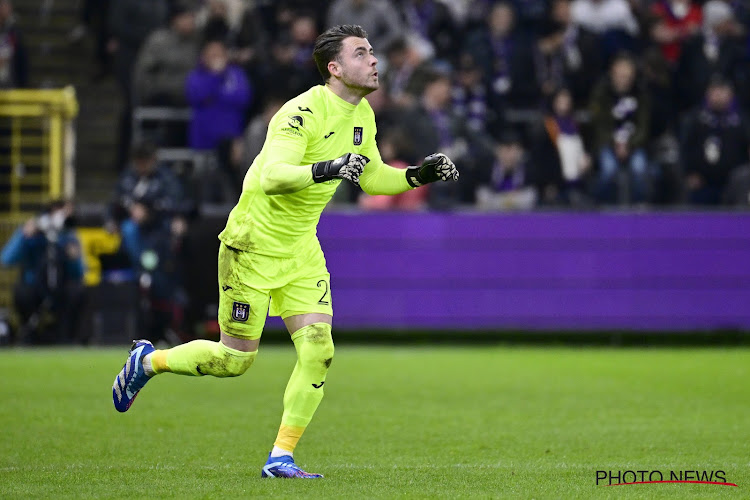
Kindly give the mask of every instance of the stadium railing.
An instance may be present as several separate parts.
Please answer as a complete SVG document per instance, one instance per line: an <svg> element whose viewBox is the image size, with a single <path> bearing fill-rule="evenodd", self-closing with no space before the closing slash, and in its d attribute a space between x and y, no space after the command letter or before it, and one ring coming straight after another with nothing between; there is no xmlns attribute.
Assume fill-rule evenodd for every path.
<svg viewBox="0 0 750 500"><path fill-rule="evenodd" d="M75 152L76 139L73 121L78 112L78 104L73 87L69 86L62 89L43 89L37 90L17 89L0 91L0 242L5 243L20 224L50 201L62 198L72 198L75 189L73 160ZM0 308L7 308L11 306L13 286L17 273L15 269L0 269Z"/></svg>

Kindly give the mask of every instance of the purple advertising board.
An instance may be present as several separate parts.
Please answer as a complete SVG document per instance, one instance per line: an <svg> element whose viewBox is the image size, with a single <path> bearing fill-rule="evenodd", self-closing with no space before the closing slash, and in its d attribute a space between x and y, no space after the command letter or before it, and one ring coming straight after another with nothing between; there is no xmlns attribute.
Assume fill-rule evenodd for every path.
<svg viewBox="0 0 750 500"><path fill-rule="evenodd" d="M318 233L330 271L336 328L551 330L663 330L750 329L750 213L562 213L494 214L466 213L350 213L325 212L321 218Z"/></svg>

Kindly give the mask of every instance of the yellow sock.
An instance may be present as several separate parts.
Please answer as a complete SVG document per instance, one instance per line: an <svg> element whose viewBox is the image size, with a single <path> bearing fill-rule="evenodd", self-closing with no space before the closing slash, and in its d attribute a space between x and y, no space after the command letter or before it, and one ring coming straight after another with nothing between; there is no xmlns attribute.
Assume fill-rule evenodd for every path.
<svg viewBox="0 0 750 500"><path fill-rule="evenodd" d="M168 350L156 350L151 354L150 359L152 369L156 375L157 374L170 371L169 370L166 359Z"/></svg>
<svg viewBox="0 0 750 500"><path fill-rule="evenodd" d="M296 446L305 430L305 427L300 427L281 424L277 436L274 446L293 453Z"/></svg>

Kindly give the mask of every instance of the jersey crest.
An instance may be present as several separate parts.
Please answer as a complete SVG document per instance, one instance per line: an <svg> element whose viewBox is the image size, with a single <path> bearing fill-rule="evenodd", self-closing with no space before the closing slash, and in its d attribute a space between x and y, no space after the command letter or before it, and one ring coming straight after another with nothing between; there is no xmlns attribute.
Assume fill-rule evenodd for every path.
<svg viewBox="0 0 750 500"><path fill-rule="evenodd" d="M363 134L363 127L354 127L353 138L353 144L357 146L362 144Z"/></svg>
<svg viewBox="0 0 750 500"><path fill-rule="evenodd" d="M245 303L238 302L234 302L232 310L232 319L239 322L245 322L249 317L250 308L249 304Z"/></svg>

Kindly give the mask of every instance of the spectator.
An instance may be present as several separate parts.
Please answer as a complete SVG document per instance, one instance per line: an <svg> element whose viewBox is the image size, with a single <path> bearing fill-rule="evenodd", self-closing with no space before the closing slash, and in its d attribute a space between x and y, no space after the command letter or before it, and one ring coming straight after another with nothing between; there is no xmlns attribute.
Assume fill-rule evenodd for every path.
<svg viewBox="0 0 750 500"><path fill-rule="evenodd" d="M229 63L227 50L223 41L209 41L203 47L199 64L189 74L186 85L187 95L193 112L190 125L189 142L191 148L198 150L216 150L222 141L241 138L244 127L244 112L251 98L251 91L249 83L243 71L237 66Z"/></svg>
<svg viewBox="0 0 750 500"><path fill-rule="evenodd" d="M683 44L676 75L678 93L681 112L697 107L703 98L711 75L720 74L729 80L737 88L743 88L744 80L742 76L744 48L740 46L739 36L743 31L742 25L736 20L730 5L721 0L710 0L703 5L703 27L700 33Z"/></svg>
<svg viewBox="0 0 750 500"><path fill-rule="evenodd" d="M483 210L527 210L536 206L537 196L529 170L526 155L519 136L513 131L506 130L501 133L494 147L494 156L491 169L486 177L482 179L476 193L477 207Z"/></svg>
<svg viewBox="0 0 750 500"><path fill-rule="evenodd" d="M584 27L573 24L571 17L570 0L552 0L548 22L544 27L537 44L538 54L537 72L543 94L549 97L554 90L564 86L570 90L576 107L585 107L592 89L600 75L603 68L598 36Z"/></svg>
<svg viewBox="0 0 750 500"><path fill-rule="evenodd" d="M523 35L515 31L515 15L511 4L505 1L501 1L493 6L486 24L483 28L469 35L466 44L466 51L473 55L474 60L484 65L483 71L488 81L491 107L501 114L510 106L518 108L529 108L538 106L539 90L536 79L531 42Z"/></svg>
<svg viewBox="0 0 750 500"><path fill-rule="evenodd" d="M571 7L571 16L574 24L597 34L600 38L600 42L605 63L611 60L612 56L624 50L632 51L636 50L636 38L639 34L640 30L639 24L628 0L573 0Z"/></svg>
<svg viewBox="0 0 750 500"><path fill-rule="evenodd" d="M190 201L184 198L182 186L177 178L168 167L160 166L157 160L156 148L151 142L142 142L133 146L131 154L131 166L121 175L115 190L115 197L111 215L117 224L123 219L129 217L131 206L138 201L148 204L160 217L171 220L172 216L186 214L189 210Z"/></svg>
<svg viewBox="0 0 750 500"><path fill-rule="evenodd" d="M676 66L679 59L683 43L689 38L697 34L700 30L702 19L702 13L700 7L691 0L658 0L651 5L651 13L653 17L653 24L650 32L651 40L660 46L664 58L672 67Z"/></svg>
<svg viewBox="0 0 750 500"><path fill-rule="evenodd" d="M130 217L121 224L122 244L129 258L138 279L141 296L138 312L138 330L155 339L176 343L185 340L179 338L182 330L182 318L187 299L182 285L186 270L184 263L184 240L187 229L184 219L176 218L171 220L161 216L149 198L136 200L129 207Z"/></svg>
<svg viewBox="0 0 750 500"><path fill-rule="evenodd" d="M727 185L727 181L732 171L741 165L748 162L748 149L750 145L748 134L748 123L740 111L731 84L720 76L714 76L706 91L705 104L698 109L687 119L682 138L682 160L684 168L688 202L695 204L718 204Z"/></svg>
<svg viewBox="0 0 750 500"><path fill-rule="evenodd" d="M183 6L177 6L172 9L169 27L156 30L148 37L140 51L135 66L134 84L135 88L136 104L178 107L185 106L187 102L185 94L185 80L198 56L198 39L195 26L195 13Z"/></svg>
<svg viewBox="0 0 750 500"><path fill-rule="evenodd" d="M313 60L310 56L317 33L316 22L312 15L304 14L302 15L295 15L291 18L289 30L282 32L272 46L272 58L264 78L265 86L263 93L282 91L286 95L295 95L303 92L313 86L322 82Z"/></svg>
<svg viewBox="0 0 750 500"><path fill-rule="evenodd" d="M230 61L238 65L251 67L268 58L264 51L268 48L270 35L267 26L264 26L257 8L252 7L242 0L210 0L201 14L201 21L203 40L223 39L229 50Z"/></svg>
<svg viewBox="0 0 750 500"><path fill-rule="evenodd" d="M463 53L459 58L456 75L452 90L453 110L461 119L465 120L468 131L473 132L485 132L491 111L488 105L488 97L481 66L478 65L471 54Z"/></svg>
<svg viewBox="0 0 750 500"><path fill-rule="evenodd" d="M156 29L164 25L168 15L167 0L111 0L108 25L111 36L107 47L113 58L113 69L121 90L124 104L121 113L119 127L119 140L117 156L117 170L123 169L128 160L128 153L131 145L132 125L131 121L133 89L132 83L135 62L141 46L148 36Z"/></svg>
<svg viewBox="0 0 750 500"><path fill-rule="evenodd" d="M650 106L646 92L640 88L637 78L635 61L629 55L620 55L613 61L608 77L603 78L595 89L590 103L591 125L594 135L594 150L598 157L599 171L596 192L597 199L602 202L613 203L646 202L649 194L650 183L649 164L645 149L649 131Z"/></svg>
<svg viewBox="0 0 750 500"><path fill-rule="evenodd" d="M20 274L14 290L14 304L21 323L17 340L21 343L51 343L78 341L78 326L84 297L83 278L83 263L79 241L73 228L73 205L69 202L55 202L40 216L29 219L23 226L17 229L0 254L0 260L3 266L20 266Z"/></svg>
<svg viewBox="0 0 750 500"><path fill-rule="evenodd" d="M435 0L404 0L400 2L403 15L406 22L406 32L413 34L413 42L419 46L424 59L429 59L433 57L447 61L452 61L457 53L460 32L453 18L450 10L442 2Z"/></svg>
<svg viewBox="0 0 750 500"><path fill-rule="evenodd" d="M473 203L473 172L476 166L474 162L476 156L472 154L476 142L481 141L481 134L467 134L465 122L452 109L451 92L452 78L450 74L433 69L429 75L418 105L413 109L402 112L401 118L396 121L401 124L397 130L409 138L412 149L399 151L412 165L418 160L436 151L446 154L456 163L462 165L461 182L440 187L430 186L429 202L431 207L441 209L450 208L458 203ZM464 191L471 189L471 194Z"/></svg>
<svg viewBox="0 0 750 500"><path fill-rule="evenodd" d="M369 43L379 51L383 50L391 45L395 40L401 36L404 30L402 21L398 14L397 8L391 0L334 0L329 9L327 19L327 26L333 26L347 24L359 24L367 31Z"/></svg>
<svg viewBox="0 0 750 500"><path fill-rule="evenodd" d="M535 178L540 204L551 205L562 203L577 206L589 204L586 194L587 177L591 166L591 159L584 147L578 124L573 115L573 103L571 94L566 88L560 88L552 94L549 106L540 129L535 131L532 152L533 162L536 172Z"/></svg>
<svg viewBox="0 0 750 500"><path fill-rule="evenodd" d="M28 64L28 57L24 38L18 26L14 15L11 0L0 0L0 89L19 88L25 88L29 86Z"/></svg>
<svg viewBox="0 0 750 500"><path fill-rule="evenodd" d="M385 69L380 80L388 95L389 99L395 106L404 107L410 107L414 105L423 86L421 79L424 75L422 69L429 65L423 61L418 51L413 48L408 40L404 38L398 38L385 48L386 62Z"/></svg>

